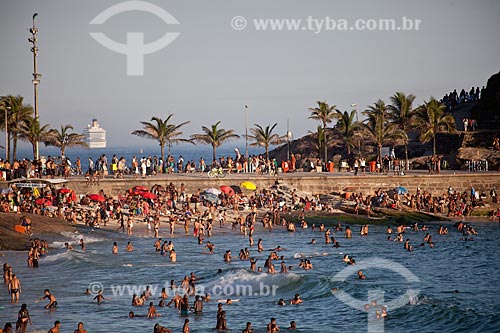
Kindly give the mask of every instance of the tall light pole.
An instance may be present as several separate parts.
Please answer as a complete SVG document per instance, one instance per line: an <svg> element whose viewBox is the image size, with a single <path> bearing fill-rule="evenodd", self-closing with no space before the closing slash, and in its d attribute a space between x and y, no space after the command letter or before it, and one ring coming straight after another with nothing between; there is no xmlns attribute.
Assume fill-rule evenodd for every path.
<svg viewBox="0 0 500 333"><path fill-rule="evenodd" d="M359 125L358 115L358 111L356 107L358 105L354 103L352 103L351 106L356 113L356 121ZM361 138L359 138L358 143L358 156L360 159L361 155Z"/></svg>
<svg viewBox="0 0 500 333"><path fill-rule="evenodd" d="M37 122L39 120L38 109L38 86L40 82L41 76L37 71L37 57L38 53L37 40L37 34L38 30L35 25L35 19L38 15L38 13L33 13L33 25L29 30L33 37L27 39L32 45L31 49L30 49L33 54L33 64L34 68L32 81L34 88L34 117ZM35 159L39 160L39 144L40 143L36 142L35 149Z"/></svg>
<svg viewBox="0 0 500 333"><path fill-rule="evenodd" d="M245 145L246 143L245 152L245 159L247 162L248 163L249 152L248 149L248 135L247 118L247 113L248 107L249 106L245 105Z"/></svg>
<svg viewBox="0 0 500 333"><path fill-rule="evenodd" d="M287 132L286 136L287 140L287 161L290 161L290 141L292 138L292 133L289 129L289 119L287 119Z"/></svg>
<svg viewBox="0 0 500 333"><path fill-rule="evenodd" d="M5 129L4 127L5 133L5 160L9 160L10 151L9 149L10 147L9 142L8 123L8 112L11 108L10 107L6 105L2 105L2 107L4 110L4 121Z"/></svg>

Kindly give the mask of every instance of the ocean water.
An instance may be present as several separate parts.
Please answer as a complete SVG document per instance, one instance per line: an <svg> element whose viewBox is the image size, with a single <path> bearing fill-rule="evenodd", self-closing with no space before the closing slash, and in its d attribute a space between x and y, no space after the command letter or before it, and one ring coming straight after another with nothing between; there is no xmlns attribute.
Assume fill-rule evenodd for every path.
<svg viewBox="0 0 500 333"><path fill-rule="evenodd" d="M209 239L216 245L215 255L202 254L203 247L197 244L196 238L177 235L171 239L167 234L166 226L162 226L160 236L167 240L173 240L177 254L177 263L172 263L153 249L154 238L136 232L132 237L103 230L82 229L80 233L64 233L59 240L53 242L50 254L41 260L39 269L26 268L26 253L7 252L0 260L11 264L23 285L22 303L27 303L33 322L32 330L46 332L55 320L62 321L62 332L71 332L81 320L89 332L152 332L154 324L158 322L180 333L185 318L172 308L156 308L162 316L156 319L127 319L128 311L145 316L148 307L131 307L132 293L150 285L155 295L152 299L157 305L161 287L169 284L172 279L178 283L192 271L201 278L196 285L212 295L212 301L205 304L203 315L189 314L191 332L212 332L216 324L217 300L230 298L239 300L223 307L227 314L228 327L237 332L243 329L246 321L251 321L257 332L264 332L271 317L275 317L282 331L295 319L300 332L367 332L369 315L372 324L389 332L498 332L500 325L500 303L498 296L500 265L498 260L500 232L498 223L479 223L474 225L479 234L473 241L459 241L460 235L450 224L450 234L445 236L437 236L438 224L429 224L435 247L419 247L425 232L406 231L405 237L410 239L415 248L413 252L404 251L402 243L386 241L385 226L371 225L369 237L360 237L357 224L352 226L354 238L346 241L341 234L332 234L341 244L340 249L325 244L323 234L310 229L298 229L296 233L290 233L278 228L271 233L258 227L254 239L262 238L266 250L281 245L286 264L294 268L287 274L256 273L249 270L249 262L235 259L229 264L223 262L222 256L229 248L236 257L240 249L248 246L247 238L234 234L217 235L220 226L215 226L215 235ZM409 289L414 290L400 307L389 305L386 320L374 319L375 314L353 308L331 293L334 287L365 304L373 300L368 298L378 289L377 304L387 304L403 295ZM20 304L11 305L5 288L0 299L0 324L16 320ZM48 311L43 308L45 301L35 304L34 300L42 296L44 288L49 288L58 299L58 310ZM363 269L367 280L359 280L354 272L341 281L334 277L350 267L357 269L374 263L373 267ZM87 287L95 290L103 287L106 300L101 306L83 293ZM305 302L300 305L277 306L277 301L282 298L289 302L297 292ZM257 266L263 266L269 251L258 253L255 246L250 249L252 257L258 258ZM307 271L297 268L301 258L309 258L315 268ZM345 253L357 260L356 266L348 266L341 261ZM86 239L87 251L82 253L75 244L81 238ZM137 251L130 253L124 253L125 245L131 239ZM73 243L76 251L65 251L62 244L65 240ZM113 240L119 244L120 255L112 255L111 250ZM417 279L410 280L407 272L413 273ZM318 241L315 245L309 243L313 237ZM280 261L275 261L276 268L279 272Z"/></svg>
<svg viewBox="0 0 500 333"><path fill-rule="evenodd" d="M143 157L154 156L161 157L161 152L159 147L146 147L142 148L136 147L112 147L100 149L84 149L76 147L67 149L65 154L73 163L79 156L82 162L82 168L85 170L88 166L88 158L90 157L95 161L104 153L111 164L111 158L115 155L119 158L123 156L126 160L129 167L134 155L139 159ZM177 162L181 154L185 162L193 160L197 166L202 156L208 166L212 161L212 147L208 145L199 145L183 144L181 145L175 145L171 147L171 154ZM237 143L227 143L217 149L217 158L230 156L234 158L236 156L235 149L236 147L243 156L245 153L245 144ZM60 150L57 148L40 145L40 156L60 156ZM25 158L32 159L33 155L31 147L22 146L18 149L17 158L20 159ZM264 154L266 150L255 147L249 147L249 155L256 154ZM168 157L168 151L165 147L165 157Z"/></svg>

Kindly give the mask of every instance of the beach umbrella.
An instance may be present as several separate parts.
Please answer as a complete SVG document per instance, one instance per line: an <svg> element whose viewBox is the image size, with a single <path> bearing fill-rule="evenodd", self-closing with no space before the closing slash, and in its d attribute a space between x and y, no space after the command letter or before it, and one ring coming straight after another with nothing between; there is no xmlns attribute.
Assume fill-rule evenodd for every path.
<svg viewBox="0 0 500 333"><path fill-rule="evenodd" d="M233 189L234 193L242 193L242 191L240 187L241 186L235 185L231 185L230 188Z"/></svg>
<svg viewBox="0 0 500 333"><path fill-rule="evenodd" d="M144 198L149 199L156 199L157 197L156 195L150 192L142 192L138 195L140 195Z"/></svg>
<svg viewBox="0 0 500 333"><path fill-rule="evenodd" d="M214 188L209 188L205 190L205 193L209 193L217 195L221 194L221 190Z"/></svg>
<svg viewBox="0 0 500 333"><path fill-rule="evenodd" d="M408 191L405 187L399 186L394 189L395 190L397 194L404 194L408 193Z"/></svg>
<svg viewBox="0 0 500 333"><path fill-rule="evenodd" d="M62 188L57 191L62 194L67 194L71 192L71 190L67 188Z"/></svg>
<svg viewBox="0 0 500 333"><path fill-rule="evenodd" d="M91 199L90 200L94 201L103 202L107 200L105 199L104 196L97 194L90 194L87 196Z"/></svg>
<svg viewBox="0 0 500 333"><path fill-rule="evenodd" d="M240 184L240 186L248 190L254 191L257 188L255 184L249 181L245 181Z"/></svg>
<svg viewBox="0 0 500 333"><path fill-rule="evenodd" d="M207 193L206 191L203 195L203 197L204 199L213 203L217 203L219 201L218 196L212 193Z"/></svg>
<svg viewBox="0 0 500 333"><path fill-rule="evenodd" d="M48 200L50 199L42 198L40 198L35 200L35 203L39 205L45 205L50 206L52 205L52 201Z"/></svg>
<svg viewBox="0 0 500 333"><path fill-rule="evenodd" d="M220 186L220 190L227 195L230 196L234 195L235 193L234 189L229 186L225 185L221 185L223 186Z"/></svg>
<svg viewBox="0 0 500 333"><path fill-rule="evenodd" d="M146 192L150 190L146 187L144 186L140 186L140 185L138 186L134 186L132 189L133 191L138 192Z"/></svg>

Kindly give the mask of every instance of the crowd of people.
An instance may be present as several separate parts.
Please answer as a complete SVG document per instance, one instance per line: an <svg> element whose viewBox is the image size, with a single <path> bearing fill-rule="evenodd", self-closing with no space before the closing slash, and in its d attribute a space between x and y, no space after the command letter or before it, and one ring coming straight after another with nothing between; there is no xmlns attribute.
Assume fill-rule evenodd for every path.
<svg viewBox="0 0 500 333"><path fill-rule="evenodd" d="M458 106L475 103L479 101L481 96L484 91L485 87L483 86L481 90L479 87L473 87L468 91L462 89L459 94L456 89L451 92L447 94L442 98L440 102L446 105L448 110L452 110Z"/></svg>

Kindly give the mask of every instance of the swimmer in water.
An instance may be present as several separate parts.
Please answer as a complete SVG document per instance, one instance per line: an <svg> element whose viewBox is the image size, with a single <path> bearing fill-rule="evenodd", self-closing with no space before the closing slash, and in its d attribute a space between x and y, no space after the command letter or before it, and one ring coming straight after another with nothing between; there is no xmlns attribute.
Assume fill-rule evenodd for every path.
<svg viewBox="0 0 500 333"><path fill-rule="evenodd" d="M295 294L294 298L290 301L290 304L295 305L301 304L303 301L300 297L300 295L299 294Z"/></svg>
<svg viewBox="0 0 500 333"><path fill-rule="evenodd" d="M84 329L84 326L82 322L79 322L76 330L74 330L74 333L88 333L88 331Z"/></svg>
<svg viewBox="0 0 500 333"><path fill-rule="evenodd" d="M114 254L118 254L118 247L117 242L114 242L113 244L112 253Z"/></svg>
<svg viewBox="0 0 500 333"><path fill-rule="evenodd" d="M174 332L172 330L162 326L161 325L157 323L154 327L154 333L170 333Z"/></svg>
<svg viewBox="0 0 500 333"><path fill-rule="evenodd" d="M289 330L297 330L296 322L295 321L291 321L290 324L290 326L286 329Z"/></svg>
<svg viewBox="0 0 500 333"><path fill-rule="evenodd" d="M133 252L134 250L134 248L131 242L129 241L127 244L125 251L128 252Z"/></svg>
<svg viewBox="0 0 500 333"><path fill-rule="evenodd" d="M79 244L81 248L82 251L85 251L86 250L86 246L84 240L82 239L80 239Z"/></svg>
<svg viewBox="0 0 500 333"><path fill-rule="evenodd" d="M47 332L50 333L58 333L60 332L60 328L61 324L60 321L56 320L54 323L54 326Z"/></svg>
<svg viewBox="0 0 500 333"><path fill-rule="evenodd" d="M153 302L150 302L148 311L147 318L154 318L159 316L161 315L156 312L156 309Z"/></svg>
<svg viewBox="0 0 500 333"><path fill-rule="evenodd" d="M283 298L279 299L279 300L277 304L280 306L285 306L286 304Z"/></svg>
<svg viewBox="0 0 500 333"><path fill-rule="evenodd" d="M103 296L102 291L103 290L99 290L97 294L94 298L94 300L97 300L97 304L100 304L105 300L107 299Z"/></svg>
<svg viewBox="0 0 500 333"><path fill-rule="evenodd" d="M57 306L57 302L56 297L52 294L50 293L49 289L45 289L44 292L44 296L34 302L37 303L43 300L44 299L48 299L49 301L49 303L44 307L47 309L55 309Z"/></svg>
<svg viewBox="0 0 500 333"><path fill-rule="evenodd" d="M360 269L357 273L359 279L364 280L366 279L366 277Z"/></svg>

